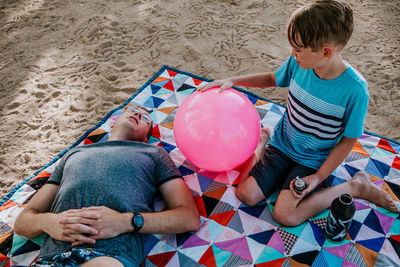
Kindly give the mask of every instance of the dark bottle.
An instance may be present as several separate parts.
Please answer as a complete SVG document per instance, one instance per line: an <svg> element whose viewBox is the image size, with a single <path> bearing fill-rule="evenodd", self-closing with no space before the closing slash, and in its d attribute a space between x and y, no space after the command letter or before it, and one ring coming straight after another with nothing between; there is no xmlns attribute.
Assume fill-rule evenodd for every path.
<svg viewBox="0 0 400 267"><path fill-rule="evenodd" d="M307 185L304 180L300 178L297 175L293 188L296 193L301 194L307 187Z"/></svg>
<svg viewBox="0 0 400 267"><path fill-rule="evenodd" d="M344 193L346 194L342 194L332 202L326 226L324 231L326 237L333 241L340 241L344 239L349 228L350 224L355 212L355 205L353 202L353 198L350 194Z"/></svg>

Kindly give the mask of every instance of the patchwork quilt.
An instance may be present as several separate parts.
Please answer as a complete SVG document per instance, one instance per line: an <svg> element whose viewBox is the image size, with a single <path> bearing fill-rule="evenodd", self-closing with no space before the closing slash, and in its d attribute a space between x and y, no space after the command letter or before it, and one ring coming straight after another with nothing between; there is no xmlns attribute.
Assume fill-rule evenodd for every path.
<svg viewBox="0 0 400 267"><path fill-rule="evenodd" d="M29 266L38 256L40 245L43 241L43 236L28 240L13 233L13 223L25 205L50 176L62 155L72 147L106 141L110 130L110 125L117 115L121 114L127 105L138 104L148 107L155 124L149 143L162 147L167 150L182 174L192 193L201 215L202 224L200 229L196 232L173 235L148 235L145 247L145 266L309 266L400 266L400 215L388 211L364 200L356 199L356 212L346 238L340 242L331 242L324 237L323 232L329 210L326 210L297 227L284 227L273 220L272 215L278 191L255 207L248 207L239 201L235 195L238 174L236 170L217 173L205 171L197 168L188 162L176 146L173 133L173 122L177 109L184 99L200 86L210 80L166 66L164 67L123 104L109 113L101 122L82 136L78 141L33 175L12 190L0 203L0 266L11 266L16 265ZM334 173L333 186L345 182L361 169L368 172L373 183L388 192L397 202L400 197L400 143L366 132L359 140L348 157ZM257 109L263 126L272 129L285 111L285 107L246 91L236 88L246 95ZM164 208L162 200L158 199L155 203L156 211Z"/></svg>

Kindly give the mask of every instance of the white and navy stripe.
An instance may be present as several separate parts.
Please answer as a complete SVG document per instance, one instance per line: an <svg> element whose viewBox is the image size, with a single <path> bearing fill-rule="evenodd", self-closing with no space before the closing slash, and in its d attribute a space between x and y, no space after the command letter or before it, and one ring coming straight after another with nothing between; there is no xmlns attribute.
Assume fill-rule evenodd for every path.
<svg viewBox="0 0 400 267"><path fill-rule="evenodd" d="M344 111L343 107L327 103L317 98L311 96L300 87L292 80L291 83L291 89L289 92L287 110L288 120L293 127L299 132L303 134L310 135L320 140L335 140L343 131L343 122Z"/></svg>

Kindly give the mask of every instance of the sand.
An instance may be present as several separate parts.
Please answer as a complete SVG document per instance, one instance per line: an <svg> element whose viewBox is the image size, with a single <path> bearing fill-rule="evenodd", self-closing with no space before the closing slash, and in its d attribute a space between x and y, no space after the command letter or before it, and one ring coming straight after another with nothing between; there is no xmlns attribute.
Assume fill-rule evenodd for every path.
<svg viewBox="0 0 400 267"><path fill-rule="evenodd" d="M218 0L213 1L199 0L140 0L104 1L82 0L78 1L52 0L18 1L0 1L0 177L1 197L48 162L60 152L71 145L87 130L91 128L111 110L125 101L164 64L212 79L218 79L230 76L275 70L288 57L290 50L285 36L286 25L291 13L305 1ZM400 141L400 9L397 1L350 0L355 14L355 31L351 40L343 52L343 57L361 72L369 83L370 103L365 126L366 130ZM286 103L287 89L281 88L251 90L259 95L283 104Z"/></svg>

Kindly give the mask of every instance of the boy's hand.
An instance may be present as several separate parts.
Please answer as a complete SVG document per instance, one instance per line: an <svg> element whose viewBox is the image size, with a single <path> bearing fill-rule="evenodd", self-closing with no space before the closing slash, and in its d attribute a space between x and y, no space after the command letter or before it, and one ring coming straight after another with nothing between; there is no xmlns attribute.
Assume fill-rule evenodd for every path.
<svg viewBox="0 0 400 267"><path fill-rule="evenodd" d="M295 198L301 199L314 189L320 184L321 180L316 174L313 174L302 178L307 185L307 188L301 192L303 193L301 194L299 194L294 191L294 184L296 180L297 179L293 179L290 183L290 189L293 194Z"/></svg>
<svg viewBox="0 0 400 267"><path fill-rule="evenodd" d="M198 91L202 92L210 88L216 87L220 86L219 91L220 92L221 92L227 88L231 88L234 84L230 79L224 79L222 80L218 80L214 81L202 86L197 89Z"/></svg>

